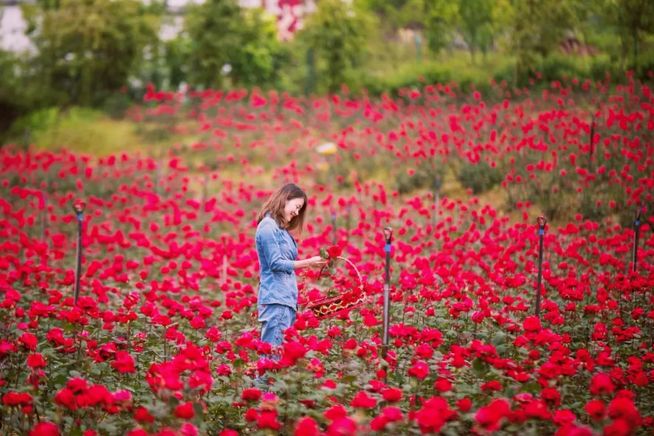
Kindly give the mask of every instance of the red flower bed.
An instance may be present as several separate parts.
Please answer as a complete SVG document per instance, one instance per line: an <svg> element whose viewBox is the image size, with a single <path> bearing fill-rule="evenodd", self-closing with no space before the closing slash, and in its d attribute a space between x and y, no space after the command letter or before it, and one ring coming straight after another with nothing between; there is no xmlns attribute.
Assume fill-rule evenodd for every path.
<svg viewBox="0 0 654 436"><path fill-rule="evenodd" d="M429 86L376 100L339 96L305 99L270 93L206 91L191 95L187 106L174 94L150 92L144 107L132 110L139 123L176 120L160 128L189 129L202 139L191 146L176 146L157 158L127 153L95 158L66 152L22 151L6 146L0 150L0 346L1 428L29 434L224 434L278 432L285 434L428 433L648 434L654 426L654 294L653 194L654 190L654 98L648 85L629 80L627 85L610 88L604 83L555 83L538 95L526 89L505 98L508 89L497 85L489 96L460 94L455 84ZM256 316L257 257L253 242L255 212L274 186L288 180L300 183L311 195L305 232L298 236L300 256L317 254L323 246L329 259L346 259L356 266L334 261L329 276L310 271L299 274L301 312L279 351L260 341ZM382 228L392 226L390 346L382 350L381 313L386 247ZM492 174L492 167L501 170L501 179L488 194L473 195L477 181L462 191L450 171L472 168ZM543 236L541 317L534 316L539 238L536 216L551 218ZM83 250L79 300L74 304L77 226L82 225ZM637 266L633 262L635 209L641 209ZM254 387L253 376L264 373L272 380L268 393ZM315 302L339 305L325 317L315 316ZM320 156L315 149L327 139L335 144L338 152ZM84 200L83 220L77 221L71 205ZM438 198L432 191L436 174L443 176Z"/></svg>

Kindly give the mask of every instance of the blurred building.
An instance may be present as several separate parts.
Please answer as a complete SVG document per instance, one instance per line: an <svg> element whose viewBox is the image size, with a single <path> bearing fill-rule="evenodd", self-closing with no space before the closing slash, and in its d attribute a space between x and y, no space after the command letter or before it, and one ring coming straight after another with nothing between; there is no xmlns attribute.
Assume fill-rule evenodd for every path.
<svg viewBox="0 0 654 436"><path fill-rule="evenodd" d="M19 5L22 3L27 4L34 4L34 0L19 1L17 0L0 0L0 49L9 51L18 52L33 50L33 46L25 33L27 29L27 24L23 19L22 12Z"/></svg>

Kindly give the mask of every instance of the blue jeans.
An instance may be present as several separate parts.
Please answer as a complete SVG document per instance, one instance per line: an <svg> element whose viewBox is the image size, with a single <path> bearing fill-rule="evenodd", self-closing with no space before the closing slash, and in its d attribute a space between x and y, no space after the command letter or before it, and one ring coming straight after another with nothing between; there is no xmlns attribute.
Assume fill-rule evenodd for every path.
<svg viewBox="0 0 654 436"><path fill-rule="evenodd" d="M293 308L279 304L263 304L259 306L258 316L258 320L261 324L261 340L274 346L278 346L282 344L283 340L283 331L294 324L296 317L296 312Z"/></svg>

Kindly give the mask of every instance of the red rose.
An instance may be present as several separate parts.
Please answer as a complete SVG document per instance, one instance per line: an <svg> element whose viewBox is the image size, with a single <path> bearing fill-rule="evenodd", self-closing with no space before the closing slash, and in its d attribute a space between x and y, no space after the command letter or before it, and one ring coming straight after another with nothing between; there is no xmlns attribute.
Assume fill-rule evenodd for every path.
<svg viewBox="0 0 654 436"><path fill-rule="evenodd" d="M598 373L593 376L591 380L590 392L594 395L597 395L605 393L611 393L614 391L615 387L609 375L605 373Z"/></svg>
<svg viewBox="0 0 654 436"><path fill-rule="evenodd" d="M584 409L593 420L599 420L603 418L605 411L605 405L601 400L595 399L590 401L585 405Z"/></svg>
<svg viewBox="0 0 654 436"><path fill-rule="evenodd" d="M336 420L327 428L327 436L348 435L353 435L357 433L357 426L356 422L352 419L348 417L344 417Z"/></svg>
<svg viewBox="0 0 654 436"><path fill-rule="evenodd" d="M281 427L281 423L277 419L277 411L270 411L266 410L261 412L257 418L256 422L258 428L262 429L266 429L279 430Z"/></svg>
<svg viewBox="0 0 654 436"><path fill-rule="evenodd" d="M193 404L189 402L185 403L183 403L179 405L175 408L175 416L182 419L191 419L194 417L195 413L194 414Z"/></svg>
<svg viewBox="0 0 654 436"><path fill-rule="evenodd" d="M640 426L641 418L638 410L631 399L622 397L617 397L610 402L607 411L609 417L615 420L621 419L629 423L634 427Z"/></svg>
<svg viewBox="0 0 654 436"><path fill-rule="evenodd" d="M374 432L379 432L384 430L388 422L388 420L383 416L377 416L371 420L369 425L370 425L371 430L376 431Z"/></svg>
<svg viewBox="0 0 654 436"><path fill-rule="evenodd" d="M38 341L37 337L33 334L26 332L19 337L18 341L26 348L31 351L35 351L38 343Z"/></svg>
<svg viewBox="0 0 654 436"><path fill-rule="evenodd" d="M313 418L309 417L303 417L297 421L294 432L294 436L318 436L320 433L319 428L316 422Z"/></svg>
<svg viewBox="0 0 654 436"><path fill-rule="evenodd" d="M466 397L459 400L458 400L456 404L458 409L462 412L468 412L472 407L472 401L468 398Z"/></svg>
<svg viewBox="0 0 654 436"><path fill-rule="evenodd" d="M475 419L480 426L487 430L492 431L498 430L501 426L501 420L509 414L510 410L510 405L505 399L496 399L486 406L480 408L475 415Z"/></svg>
<svg viewBox="0 0 654 436"><path fill-rule="evenodd" d="M21 392L7 392L2 398L2 404L9 406L23 405L27 404L31 404L32 398L29 393Z"/></svg>
<svg viewBox="0 0 654 436"><path fill-rule="evenodd" d="M60 434L58 426L56 424L49 422L40 422L34 426L30 432L28 436L59 436Z"/></svg>
<svg viewBox="0 0 654 436"><path fill-rule="evenodd" d="M443 425L450 419L455 416L456 412L450 409L447 401L440 397L432 397L425 402L420 410L416 411L415 418L422 432L425 433L429 432L438 433Z"/></svg>
<svg viewBox="0 0 654 436"><path fill-rule="evenodd" d="M385 401L392 402L396 402L401 400L402 396L402 392L400 389L394 388L387 388L382 391L382 396Z"/></svg>
<svg viewBox="0 0 654 436"><path fill-rule="evenodd" d="M415 377L420 380L424 379L429 373L429 366L423 361L416 361L408 371L408 374Z"/></svg>
<svg viewBox="0 0 654 436"><path fill-rule="evenodd" d="M29 355L27 359L27 363L28 367L33 368L42 368L46 366L46 362L42 354L38 353L34 353Z"/></svg>
<svg viewBox="0 0 654 436"><path fill-rule="evenodd" d="M338 419L343 418L347 415L347 411L342 405L338 404L331 407L324 412L323 415L325 418L331 421L334 421Z"/></svg>
<svg viewBox="0 0 654 436"><path fill-rule="evenodd" d="M248 401L256 401L260 399L262 394L260 390L256 388L248 388L244 389L241 396L243 400Z"/></svg>
<svg viewBox="0 0 654 436"><path fill-rule="evenodd" d="M151 423L154 422L154 418L146 408L142 406L138 406L134 412L134 419L139 422L147 423Z"/></svg>
<svg viewBox="0 0 654 436"><path fill-rule="evenodd" d="M399 421L403 419L403 414L401 410L397 407L391 406L386 406L388 407L384 407L381 411L381 416L383 416L388 422L392 422Z"/></svg>
<svg viewBox="0 0 654 436"><path fill-rule="evenodd" d="M502 385L499 381L495 380L491 380L481 385L481 389L484 391L498 391L502 390Z"/></svg>
<svg viewBox="0 0 654 436"><path fill-rule="evenodd" d="M61 405L71 410L76 410L77 406L75 396L73 392L68 388L64 388L56 394L54 399L56 403Z"/></svg>
<svg viewBox="0 0 654 436"><path fill-rule="evenodd" d="M523 323L523 327L526 332L536 332L540 330L541 330L541 323L539 318L535 316L530 316L525 319Z"/></svg>
<svg viewBox="0 0 654 436"><path fill-rule="evenodd" d="M327 253L330 259L333 259L341 255L342 251L342 248L338 246L332 246L327 249Z"/></svg>
<svg viewBox="0 0 654 436"><path fill-rule="evenodd" d="M376 399L372 397L368 396L367 392L359 391L351 401L351 406L356 408L360 408L369 409L376 407Z"/></svg>
<svg viewBox="0 0 654 436"><path fill-rule="evenodd" d="M121 373L132 373L136 371L133 357L129 353L125 351L117 351L115 356L115 360L111 364L111 366Z"/></svg>
<svg viewBox="0 0 654 436"><path fill-rule="evenodd" d="M434 383L434 387L437 391L442 392L446 392L451 390L452 388L452 383L448 380L444 378L440 378Z"/></svg>

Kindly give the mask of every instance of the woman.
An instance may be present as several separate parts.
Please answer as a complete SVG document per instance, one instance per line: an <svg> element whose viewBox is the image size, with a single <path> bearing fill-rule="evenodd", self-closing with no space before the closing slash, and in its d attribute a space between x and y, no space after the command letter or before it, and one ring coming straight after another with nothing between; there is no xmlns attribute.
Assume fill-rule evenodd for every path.
<svg viewBox="0 0 654 436"><path fill-rule="evenodd" d="M307 205L307 196L296 184L287 184L271 195L257 216L258 224L255 237L256 246L260 267L260 282L258 294L258 319L261 324L261 340L275 346L281 345L283 338L283 331L295 322L298 298L298 291L295 270L299 268L321 266L327 262L319 256L296 261L298 253L296 242L289 232L294 230L302 231Z"/></svg>

